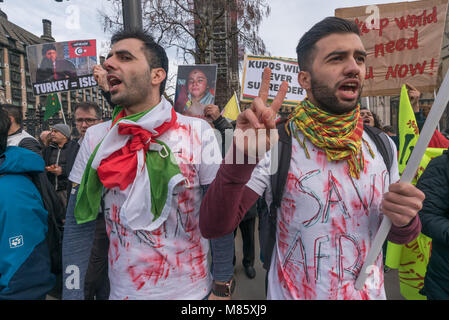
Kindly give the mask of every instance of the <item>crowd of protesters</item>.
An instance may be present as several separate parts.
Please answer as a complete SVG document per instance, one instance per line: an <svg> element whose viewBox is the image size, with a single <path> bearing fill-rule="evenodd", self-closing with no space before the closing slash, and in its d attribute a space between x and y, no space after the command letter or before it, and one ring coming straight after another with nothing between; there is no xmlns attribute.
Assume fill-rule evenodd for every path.
<svg viewBox="0 0 449 320"><path fill-rule="evenodd" d="M388 137L386 146L397 155L398 138L392 127L383 127L375 113L360 107L360 98L365 78L366 53L360 38L358 26L347 20L331 17L319 22L302 36L296 49L300 68L298 80L308 96L285 120L277 117L288 87L284 81L270 106L266 106L271 70L264 71L258 98L232 123L220 115L220 107L210 104L205 107L203 119L176 113L164 94L169 62L165 50L147 33L140 31L119 31L111 38L111 49L103 66L95 66L94 75L105 97L114 110L112 120L102 121L101 109L94 103L84 102L74 105L75 128L60 123L34 137L23 129L21 107L5 104L0 109L0 299L45 299L47 295L62 299L219 299L231 299L235 288L234 267L236 263L234 237L239 227L243 237L243 264L247 278L255 278L255 224L257 216L267 224L259 231L264 249L260 256L266 270L266 297L270 299L386 299L383 277L383 259L375 261L381 276L376 285L367 282L361 290L355 289L355 282L383 216L388 216L393 224L387 240L400 244L410 243L421 231L433 239L433 249L422 293L429 299L449 299L449 178L448 153L431 161L417 186L399 181L397 156L389 168L366 126L382 129ZM278 175L266 172L273 166L273 150L286 141L290 149L289 157L277 169L287 175L279 190ZM408 84L410 99L419 121L423 120L419 104L419 91ZM275 128L280 135L262 134L244 135L253 129L266 132ZM439 147L448 148L449 141L436 131ZM227 133L233 138L227 146Z"/></svg>

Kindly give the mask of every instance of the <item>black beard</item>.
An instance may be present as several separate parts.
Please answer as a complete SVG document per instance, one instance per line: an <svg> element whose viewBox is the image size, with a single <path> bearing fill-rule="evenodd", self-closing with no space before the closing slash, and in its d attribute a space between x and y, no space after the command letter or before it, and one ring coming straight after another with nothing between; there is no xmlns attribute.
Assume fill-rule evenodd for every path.
<svg viewBox="0 0 449 320"><path fill-rule="evenodd" d="M318 105L315 106L329 113L338 115L347 113L355 109L358 104L359 104L362 91L360 89L359 95L354 105L349 106L341 104L338 100L335 93L339 85L338 83L334 89L321 84L312 77L311 80L311 90L312 94Z"/></svg>

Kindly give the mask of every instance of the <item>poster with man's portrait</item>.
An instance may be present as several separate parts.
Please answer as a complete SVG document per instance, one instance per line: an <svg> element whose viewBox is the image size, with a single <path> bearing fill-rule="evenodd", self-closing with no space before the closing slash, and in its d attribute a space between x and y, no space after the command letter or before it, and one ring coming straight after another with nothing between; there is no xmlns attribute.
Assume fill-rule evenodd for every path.
<svg viewBox="0 0 449 320"><path fill-rule="evenodd" d="M27 54L28 64L34 95L39 95L65 91L75 90L98 86L93 76L93 66L97 64L96 49L96 40L75 40L77 41L56 42L27 46Z"/></svg>
<svg viewBox="0 0 449 320"><path fill-rule="evenodd" d="M178 67L175 101L175 110L179 113L190 116L204 117L204 107L209 104L214 104L215 98L217 68L217 64L208 64L206 65L184 65Z"/></svg>

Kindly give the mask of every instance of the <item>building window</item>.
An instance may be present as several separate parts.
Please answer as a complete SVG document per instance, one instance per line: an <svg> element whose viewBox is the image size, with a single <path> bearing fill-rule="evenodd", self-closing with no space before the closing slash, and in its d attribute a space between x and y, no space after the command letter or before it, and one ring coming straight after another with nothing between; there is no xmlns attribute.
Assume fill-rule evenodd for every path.
<svg viewBox="0 0 449 320"><path fill-rule="evenodd" d="M25 79L27 91L32 91L32 85L31 80L29 76L26 76Z"/></svg>
<svg viewBox="0 0 449 320"><path fill-rule="evenodd" d="M22 97L21 93L21 89L13 88L11 90L12 98L14 99L21 100Z"/></svg>
<svg viewBox="0 0 449 320"><path fill-rule="evenodd" d="M8 41L9 47L14 48L16 48L16 43L15 39L14 39L10 37L8 37Z"/></svg>
<svg viewBox="0 0 449 320"><path fill-rule="evenodd" d="M21 75L20 73L15 71L11 71L10 74L10 76L11 82L19 86L21 85Z"/></svg>
<svg viewBox="0 0 449 320"><path fill-rule="evenodd" d="M27 99L28 103L32 103L34 106L34 104L36 100L35 96L34 96L33 92L27 92Z"/></svg>
<svg viewBox="0 0 449 320"><path fill-rule="evenodd" d="M11 53L9 59L10 57L10 63L13 67L14 66L20 67L20 58L17 54Z"/></svg>
<svg viewBox="0 0 449 320"><path fill-rule="evenodd" d="M21 106L21 103L20 99L16 99L12 98L12 104L17 106Z"/></svg>

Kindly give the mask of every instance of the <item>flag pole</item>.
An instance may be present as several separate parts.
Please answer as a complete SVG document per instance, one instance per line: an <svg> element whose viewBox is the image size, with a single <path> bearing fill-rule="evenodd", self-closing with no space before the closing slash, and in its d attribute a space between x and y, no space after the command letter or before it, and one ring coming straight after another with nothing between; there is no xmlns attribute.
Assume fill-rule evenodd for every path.
<svg viewBox="0 0 449 320"><path fill-rule="evenodd" d="M437 97L436 91L434 88L434 102L436 99L436 95ZM440 124L438 121L437 130L440 131Z"/></svg>
<svg viewBox="0 0 449 320"><path fill-rule="evenodd" d="M438 92L438 94L430 111L418 140L406 166L400 178L400 182L410 183L414 177L431 138L433 135L437 125L449 101L449 72L447 72L444 80ZM369 251L355 284L355 288L358 290L362 290L364 286L365 282L372 270L372 266L382 250L382 246L389 233L392 223L390 219L386 216L384 216L380 227L375 237L372 245Z"/></svg>
<svg viewBox="0 0 449 320"><path fill-rule="evenodd" d="M65 124L67 125L66 119L64 113L61 101L62 101L62 97L61 99L60 93L57 93L59 101L60 101L60 106L61 106L60 110L62 114L64 123Z"/></svg>
<svg viewBox="0 0 449 320"><path fill-rule="evenodd" d="M236 100L237 106L239 113L241 113L241 111L238 97L236 93L236 91L234 91L234 95Z"/></svg>

